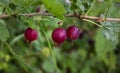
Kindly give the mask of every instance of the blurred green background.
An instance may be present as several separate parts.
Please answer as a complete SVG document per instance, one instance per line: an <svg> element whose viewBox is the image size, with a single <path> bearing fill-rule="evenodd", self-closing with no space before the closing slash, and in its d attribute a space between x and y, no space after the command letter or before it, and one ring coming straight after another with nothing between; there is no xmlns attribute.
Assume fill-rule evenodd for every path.
<svg viewBox="0 0 120 73"><path fill-rule="evenodd" d="M0 73L120 73L120 42L119 37L120 23L118 22L98 22L90 20L90 21L95 22L100 25L107 27L108 25L111 29L103 29L95 25L90 22L82 21L84 20L72 17L65 17L65 19L60 21L59 17L47 16L32 16L34 17L26 16L19 16L19 14L30 13L36 13L36 7L40 6L40 13L44 12L47 10L46 9L42 2L45 0L0 0L0 15L4 13L9 15L13 13L17 14L8 18L0 19L0 24L4 24L7 28L9 32L9 38L5 41L0 40ZM93 16L102 17L100 16L105 17L120 18L120 0L71 0L70 4L66 2L64 1L66 0L58 0L58 4L59 2L64 5L66 12L69 14L77 13L81 15L86 13L88 11L92 4L94 4L93 5L88 15ZM79 38L79 39L72 41L66 40L61 46L57 47L53 41L52 42L51 34L54 29L58 27L62 27L66 29L71 25L75 25L79 27L82 32L82 33ZM30 44L25 40L24 35L23 35L26 28L29 28L27 27L31 27L35 29L39 32L39 37L36 41L32 42L32 46L30 49ZM0 27L0 39L5 38L4 35L2 38L2 35L7 34L5 29L1 29L4 27ZM51 0L51 5L52 7L52 4L54 8L54 4L52 2L56 0ZM57 14L61 11L54 10ZM61 25L57 25L59 24L57 23L61 21L62 21Z"/></svg>

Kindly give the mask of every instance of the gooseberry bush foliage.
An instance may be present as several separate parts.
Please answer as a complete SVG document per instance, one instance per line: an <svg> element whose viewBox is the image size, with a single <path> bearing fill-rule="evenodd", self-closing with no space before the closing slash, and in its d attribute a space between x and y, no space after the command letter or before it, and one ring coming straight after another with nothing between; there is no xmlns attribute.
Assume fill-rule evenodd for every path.
<svg viewBox="0 0 120 73"><path fill-rule="evenodd" d="M119 35L120 27L120 0L0 0L0 73L119 73L120 71L120 62L119 64L120 58L120 39Z"/></svg>

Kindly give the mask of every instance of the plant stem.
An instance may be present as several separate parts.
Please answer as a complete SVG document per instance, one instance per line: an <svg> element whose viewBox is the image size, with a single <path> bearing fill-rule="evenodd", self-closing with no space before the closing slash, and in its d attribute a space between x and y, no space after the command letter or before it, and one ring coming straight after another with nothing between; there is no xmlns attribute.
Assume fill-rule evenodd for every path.
<svg viewBox="0 0 120 73"><path fill-rule="evenodd" d="M103 26L96 23L90 20L84 19L83 20L91 23L97 25L97 26L102 28Z"/></svg>
<svg viewBox="0 0 120 73"><path fill-rule="evenodd" d="M68 14L64 15L66 17L75 17L81 19L87 19L96 20L96 21L100 19L101 19L101 23L103 21L105 21L104 18L92 16L85 15L81 17L79 16L81 15ZM54 16L52 14L46 13L26 13L24 14L20 14L17 16L29 16L27 17L34 16ZM106 18L106 21L111 21L120 22L120 18ZM15 14L9 15L5 14L1 14L3 15L0 15L0 19L8 18L9 17Z"/></svg>
<svg viewBox="0 0 120 73"><path fill-rule="evenodd" d="M52 59L55 65L56 69L57 72L59 70L57 66L56 58L54 53L54 49L52 49L50 42L47 36L47 34L44 29L42 29L44 33L48 43L49 49L50 47L50 51L52 58Z"/></svg>

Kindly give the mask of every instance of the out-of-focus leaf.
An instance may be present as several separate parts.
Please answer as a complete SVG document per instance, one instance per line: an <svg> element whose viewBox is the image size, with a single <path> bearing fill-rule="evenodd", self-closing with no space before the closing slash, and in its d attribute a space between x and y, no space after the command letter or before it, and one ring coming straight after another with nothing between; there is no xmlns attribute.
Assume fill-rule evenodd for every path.
<svg viewBox="0 0 120 73"><path fill-rule="evenodd" d="M0 21L0 40L3 41L7 40L7 39L9 36L9 32L5 25L4 26L4 22L2 21Z"/></svg>
<svg viewBox="0 0 120 73"><path fill-rule="evenodd" d="M84 67L81 73L91 73L90 67L89 66L85 66L85 69Z"/></svg>
<svg viewBox="0 0 120 73"><path fill-rule="evenodd" d="M43 25L47 27L54 27L52 28L58 27L58 22L61 22L59 21L63 22L63 21L57 18L49 17L44 18L38 17L34 17L33 20L37 22L39 23L37 24Z"/></svg>
<svg viewBox="0 0 120 73"><path fill-rule="evenodd" d="M110 0L113 2L120 2L120 0Z"/></svg>
<svg viewBox="0 0 120 73"><path fill-rule="evenodd" d="M1 6L0 8L0 14L2 14L2 12L3 8Z"/></svg>
<svg viewBox="0 0 120 73"><path fill-rule="evenodd" d="M108 1L103 1L102 3L100 2L96 2L89 14L93 16L98 16L100 14L105 12L108 7L109 9L109 4L112 2Z"/></svg>
<svg viewBox="0 0 120 73"><path fill-rule="evenodd" d="M85 10L85 8L81 1L82 0L77 0L77 3L76 4L81 11L84 12Z"/></svg>
<svg viewBox="0 0 120 73"><path fill-rule="evenodd" d="M26 1L28 0L12 0L14 4L21 6L26 5Z"/></svg>
<svg viewBox="0 0 120 73"><path fill-rule="evenodd" d="M45 5L46 9L54 15L61 19L64 19L64 15L66 12L65 8L64 7L61 3L56 0L42 0L43 4Z"/></svg>
<svg viewBox="0 0 120 73"><path fill-rule="evenodd" d="M116 65L116 56L112 51L109 56L108 61L109 62L108 65L109 69L115 69Z"/></svg>
<svg viewBox="0 0 120 73"><path fill-rule="evenodd" d="M55 71L55 67L54 63L50 60L45 60L47 61L44 61L43 65L42 65L46 72L49 73L54 73Z"/></svg>
<svg viewBox="0 0 120 73"><path fill-rule="evenodd" d="M114 50L115 48L117 43L115 42L110 41L112 40L108 40L104 37L102 33L102 29L99 29L97 32L95 39L96 42L95 47L95 51L98 58L102 60L107 64L109 63L109 60L107 58L108 53Z"/></svg>
<svg viewBox="0 0 120 73"><path fill-rule="evenodd" d="M0 4L8 4L12 2L12 0L0 0Z"/></svg>
<svg viewBox="0 0 120 73"><path fill-rule="evenodd" d="M35 3L36 2L38 2L38 0L12 0L13 3L17 5L22 7L29 6Z"/></svg>
<svg viewBox="0 0 120 73"><path fill-rule="evenodd" d="M71 9L74 10L78 8L78 6L76 4L77 0L71 0Z"/></svg>
<svg viewBox="0 0 120 73"><path fill-rule="evenodd" d="M85 60L87 53L85 50L81 49L77 52L80 54L80 57L82 61Z"/></svg>
<svg viewBox="0 0 120 73"><path fill-rule="evenodd" d="M0 71L2 69L6 69L8 66L9 65L5 62L0 62Z"/></svg>
<svg viewBox="0 0 120 73"><path fill-rule="evenodd" d="M91 2L86 0L71 0L71 10L77 10L82 12L83 14L90 6Z"/></svg>
<svg viewBox="0 0 120 73"><path fill-rule="evenodd" d="M10 42L10 45L12 45L16 43L16 42L22 38L23 38L23 34L21 34L17 36Z"/></svg>

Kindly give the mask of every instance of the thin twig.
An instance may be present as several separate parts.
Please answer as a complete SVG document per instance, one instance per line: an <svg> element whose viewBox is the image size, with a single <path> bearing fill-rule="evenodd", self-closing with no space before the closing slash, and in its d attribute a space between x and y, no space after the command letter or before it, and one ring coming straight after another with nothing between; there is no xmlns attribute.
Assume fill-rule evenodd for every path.
<svg viewBox="0 0 120 73"><path fill-rule="evenodd" d="M83 16L82 18L86 19L99 20L101 19L101 21L104 21L104 18L99 17L89 16L85 15L87 16ZM120 22L120 18L106 18L106 21L116 21Z"/></svg>
<svg viewBox="0 0 120 73"><path fill-rule="evenodd" d="M23 14L19 14L22 16L53 16L51 14L47 13L27 13Z"/></svg>
<svg viewBox="0 0 120 73"><path fill-rule="evenodd" d="M79 16L81 15L68 14L64 15L66 17L74 17L84 19L89 19L99 21L97 20L105 21L105 19L100 17L91 16L85 15L81 17ZM19 14L19 16L54 16L52 14L46 13L26 13L22 14ZM120 18L106 18L106 21L111 21L120 22ZM15 14L10 15L2 14L1 16L0 14L0 19L2 19L15 15ZM17 16L17 15L16 14L16 16Z"/></svg>
<svg viewBox="0 0 120 73"><path fill-rule="evenodd" d="M0 14L0 19L3 19L9 17L9 15L3 14L1 16Z"/></svg>
<svg viewBox="0 0 120 73"><path fill-rule="evenodd" d="M96 23L87 19L83 19L84 21L89 22L93 24L97 25L97 26L102 28L103 26Z"/></svg>

